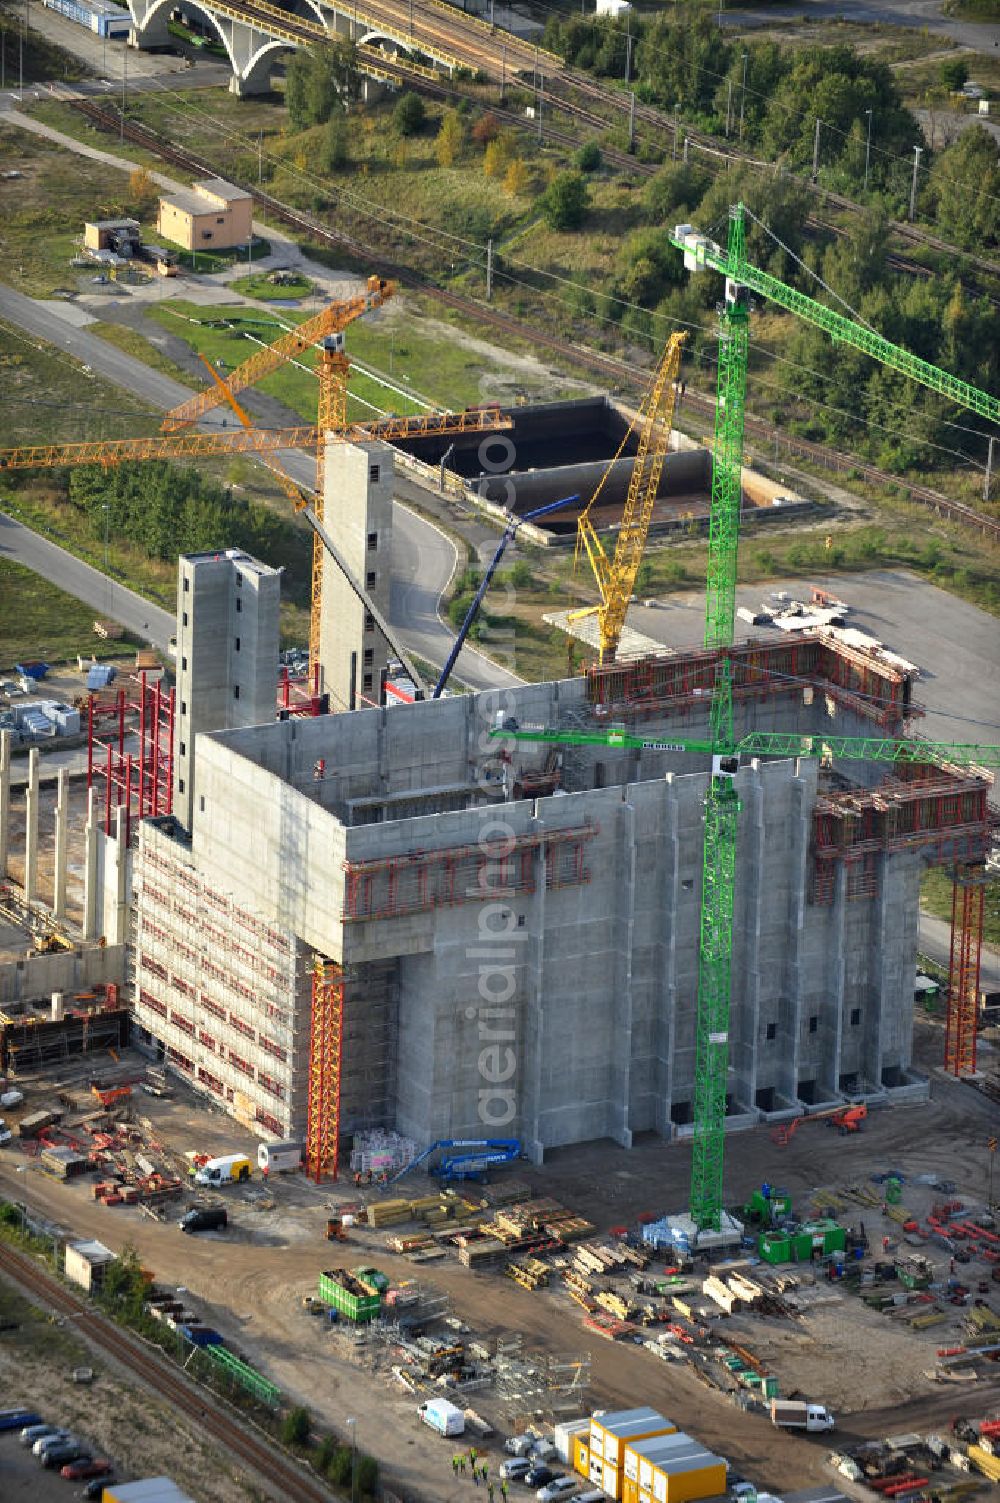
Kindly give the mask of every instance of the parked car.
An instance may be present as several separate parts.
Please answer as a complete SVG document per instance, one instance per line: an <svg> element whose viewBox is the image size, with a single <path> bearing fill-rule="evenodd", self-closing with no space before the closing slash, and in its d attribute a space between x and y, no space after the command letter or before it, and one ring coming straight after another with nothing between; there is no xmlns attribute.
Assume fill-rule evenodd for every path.
<svg viewBox="0 0 1000 1503"><path fill-rule="evenodd" d="M89 1478L102 1479L106 1480L108 1476L113 1470L113 1464L108 1460L99 1458L89 1459L81 1459L65 1464L60 1470L60 1475L67 1480L81 1480Z"/></svg>
<svg viewBox="0 0 1000 1503"><path fill-rule="evenodd" d="M48 1449L41 1457L41 1464L48 1469L60 1469L64 1464L80 1460L92 1460L92 1454L80 1441L66 1441Z"/></svg>
<svg viewBox="0 0 1000 1503"><path fill-rule="evenodd" d="M205 1230L225 1230L228 1222L227 1212L225 1208L217 1207L194 1207L185 1214L178 1223L182 1231L189 1234Z"/></svg>
<svg viewBox="0 0 1000 1503"><path fill-rule="evenodd" d="M563 1475L557 1477L546 1486L539 1489L536 1496L540 1503L558 1503L558 1500L568 1497L576 1491L577 1485L577 1480L569 1476Z"/></svg>
<svg viewBox="0 0 1000 1503"><path fill-rule="evenodd" d="M33 1423L22 1428L20 1432L20 1439L23 1446L33 1446L36 1441L60 1433L59 1428L49 1423Z"/></svg>
<svg viewBox="0 0 1000 1503"><path fill-rule="evenodd" d="M535 1490L545 1487L560 1475L545 1463L533 1465L521 1480L529 1487Z"/></svg>
<svg viewBox="0 0 1000 1503"><path fill-rule="evenodd" d="M73 1439L72 1433L67 1429L50 1429L48 1433L33 1441L31 1448L34 1455L40 1456L49 1445L62 1441L67 1441Z"/></svg>
<svg viewBox="0 0 1000 1503"><path fill-rule="evenodd" d="M86 1500L95 1500L99 1503L103 1496L104 1488L113 1484L115 1480L113 1472L88 1482L79 1495Z"/></svg>
<svg viewBox="0 0 1000 1503"><path fill-rule="evenodd" d="M25 1407L0 1412L0 1431L20 1430L25 1427L34 1424L42 1423L42 1417L36 1412Z"/></svg>
<svg viewBox="0 0 1000 1503"><path fill-rule="evenodd" d="M531 1462L525 1458L510 1458L501 1463L500 1470L500 1476L507 1481L522 1479L531 1468Z"/></svg>

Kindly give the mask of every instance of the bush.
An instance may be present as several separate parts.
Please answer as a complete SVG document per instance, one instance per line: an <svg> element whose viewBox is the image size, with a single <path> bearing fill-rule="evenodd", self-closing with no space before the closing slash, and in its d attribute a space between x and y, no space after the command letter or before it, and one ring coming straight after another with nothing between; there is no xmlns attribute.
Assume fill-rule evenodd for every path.
<svg viewBox="0 0 1000 1503"><path fill-rule="evenodd" d="M378 1486L379 1476L378 1462L372 1456L364 1455L357 1461L357 1481L359 1492L365 1496L373 1496Z"/></svg>
<svg viewBox="0 0 1000 1503"><path fill-rule="evenodd" d="M336 1485L350 1484L352 1477L352 1449L344 1445L338 1445L328 1466L327 1475L330 1481Z"/></svg>
<svg viewBox="0 0 1000 1503"><path fill-rule="evenodd" d="M491 112L486 112L474 123L471 129L471 136L474 141L484 146L495 139L500 135L502 128L501 123L495 114Z"/></svg>
<svg viewBox="0 0 1000 1503"><path fill-rule="evenodd" d="M331 1434L323 1436L312 1458L312 1464L317 1472L324 1476L328 1474L329 1469L338 1448L338 1442Z"/></svg>
<svg viewBox="0 0 1000 1503"><path fill-rule="evenodd" d="M281 1429L281 1438L284 1444L291 1446L303 1446L308 1442L311 1425L309 1410L301 1406L297 1406L289 1411L283 1421Z"/></svg>
<svg viewBox="0 0 1000 1503"><path fill-rule="evenodd" d="M589 191L584 177L575 171L558 173L540 200L543 216L551 228L561 231L577 229L582 223L589 205Z"/></svg>
<svg viewBox="0 0 1000 1503"><path fill-rule="evenodd" d="M950 90L957 91L962 89L969 77L969 68L964 58L945 59L941 64L939 72L941 80Z"/></svg>
<svg viewBox="0 0 1000 1503"><path fill-rule="evenodd" d="M393 124L396 131L401 135L406 137L416 135L422 128L425 122L426 114L424 103L420 96L411 91L406 91L399 99L393 111Z"/></svg>
<svg viewBox="0 0 1000 1503"><path fill-rule="evenodd" d="M576 165L581 172L592 173L600 169L603 160L601 149L596 141L591 140L585 143L577 152L575 158Z"/></svg>

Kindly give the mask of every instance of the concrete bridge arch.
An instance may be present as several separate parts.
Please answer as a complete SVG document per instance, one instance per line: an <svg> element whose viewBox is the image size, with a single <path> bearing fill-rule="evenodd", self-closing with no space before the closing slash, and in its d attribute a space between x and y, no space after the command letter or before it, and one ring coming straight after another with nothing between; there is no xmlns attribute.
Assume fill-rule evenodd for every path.
<svg viewBox="0 0 1000 1503"><path fill-rule="evenodd" d="M283 52L296 50L296 43L272 36L242 21L217 13L208 0L127 0L134 25L133 40L139 48L170 44L168 21L172 11L179 8L196 13L205 19L218 36L224 47L233 72L229 88L239 95L266 92L269 87L271 69L276 56Z"/></svg>

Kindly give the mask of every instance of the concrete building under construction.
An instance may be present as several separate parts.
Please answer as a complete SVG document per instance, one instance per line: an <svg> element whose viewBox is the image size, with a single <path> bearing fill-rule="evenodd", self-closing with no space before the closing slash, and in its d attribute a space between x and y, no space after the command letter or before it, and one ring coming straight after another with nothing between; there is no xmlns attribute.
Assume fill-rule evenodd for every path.
<svg viewBox="0 0 1000 1503"><path fill-rule="evenodd" d="M668 749L546 748L490 737L498 723L586 728L630 723L654 739L705 736L715 654L697 650L607 669L564 681L383 709L245 725L233 721L231 694L216 696L230 717L198 735L191 811L142 821L134 877L134 1009L143 1037L188 1079L257 1129L285 1137L306 1129L316 994L336 989L336 1026L327 1034L329 1110L341 1132L384 1123L418 1140L517 1135L536 1160L553 1147L606 1136L627 1146L638 1132L684 1133L692 1118L703 809L709 759ZM967 770L903 766L891 770L795 759L744 761L735 776L740 801L728 1116L732 1126L847 1096L922 1095L927 1084L910 1070L919 880L924 863L981 858L988 839L987 777ZM822 632L732 649L737 729L893 735L913 716L910 669L875 650L851 647Z"/></svg>

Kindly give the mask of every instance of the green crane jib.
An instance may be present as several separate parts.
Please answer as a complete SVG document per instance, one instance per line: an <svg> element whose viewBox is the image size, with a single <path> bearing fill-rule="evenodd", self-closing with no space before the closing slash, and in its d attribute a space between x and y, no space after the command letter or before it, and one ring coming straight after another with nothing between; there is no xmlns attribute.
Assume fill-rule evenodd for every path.
<svg viewBox="0 0 1000 1503"><path fill-rule="evenodd" d="M1000 768L1000 746L972 743L937 743L915 737L894 739L789 733L751 732L733 743L731 759L749 756L812 757L828 762L835 760L860 760L884 763L953 764L965 767ZM665 740L635 734L616 726L590 732L537 726L508 725L489 732L492 737L525 742L567 745L587 745L642 750L712 754L718 749L712 740L691 738Z"/></svg>

